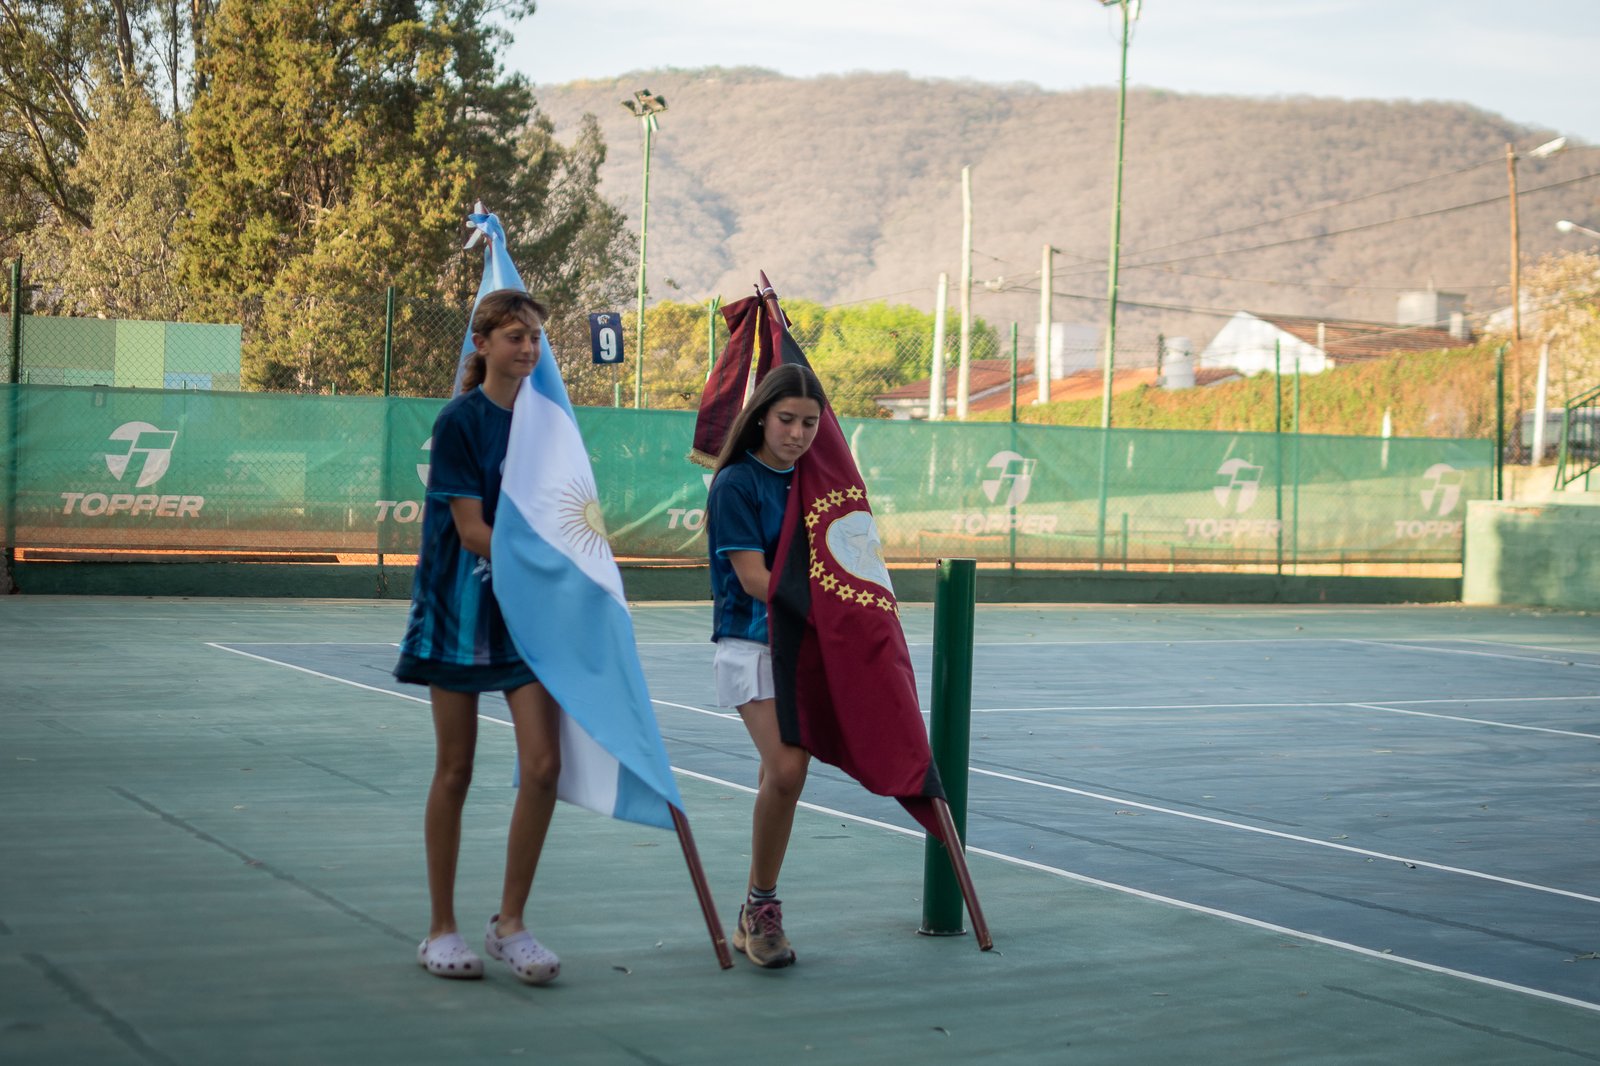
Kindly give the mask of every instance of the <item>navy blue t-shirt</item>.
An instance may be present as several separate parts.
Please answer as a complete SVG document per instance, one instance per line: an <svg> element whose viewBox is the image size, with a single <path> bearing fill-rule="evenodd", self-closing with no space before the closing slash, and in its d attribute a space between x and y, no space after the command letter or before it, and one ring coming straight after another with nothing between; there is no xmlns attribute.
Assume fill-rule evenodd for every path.
<svg viewBox="0 0 1600 1066"><path fill-rule="evenodd" d="M511 429L512 412L495 404L477 387L448 402L434 422L420 552L413 585L413 602L400 652L415 658L471 666L502 666L520 662L493 593L489 561L463 548L450 508L452 498L465 497L481 500L484 521L492 526L500 493L502 471Z"/></svg>
<svg viewBox="0 0 1600 1066"><path fill-rule="evenodd" d="M769 572L772 567L793 474L793 466L777 471L747 452L744 457L720 471L711 485L707 505L707 533L712 589L714 598L713 641L726 636L763 643L768 643L767 604L746 594L726 554L732 551L749 550L762 552Z"/></svg>

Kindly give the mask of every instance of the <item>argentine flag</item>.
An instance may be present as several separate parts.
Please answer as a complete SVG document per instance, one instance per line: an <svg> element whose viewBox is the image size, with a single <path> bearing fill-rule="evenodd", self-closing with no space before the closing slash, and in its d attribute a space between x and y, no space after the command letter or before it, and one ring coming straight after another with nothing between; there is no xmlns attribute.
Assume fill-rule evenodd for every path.
<svg viewBox="0 0 1600 1066"><path fill-rule="evenodd" d="M619 573L608 541L590 463L548 339L541 333L539 362L517 394L491 543L493 589L515 646L560 706L561 769L557 793L560 799L618 818L672 830L671 808L683 809L646 687ZM480 212L468 217L487 241L484 273L477 300L498 289L526 290L505 248L505 235L497 216ZM461 367L473 348L469 323Z"/></svg>

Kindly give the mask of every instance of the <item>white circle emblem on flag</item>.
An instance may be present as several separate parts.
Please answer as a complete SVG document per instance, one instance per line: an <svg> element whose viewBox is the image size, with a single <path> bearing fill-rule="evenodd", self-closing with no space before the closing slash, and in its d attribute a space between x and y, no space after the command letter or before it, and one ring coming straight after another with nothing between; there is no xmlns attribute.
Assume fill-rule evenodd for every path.
<svg viewBox="0 0 1600 1066"><path fill-rule="evenodd" d="M893 593L890 577L884 558L880 539L871 511L856 510L847 513L829 524L824 538L829 550L842 569L857 579L872 582Z"/></svg>
<svg viewBox="0 0 1600 1066"><path fill-rule="evenodd" d="M586 479L576 479L562 488L559 495L559 508L561 531L569 546L576 551L588 554L609 554L608 536L595 485Z"/></svg>

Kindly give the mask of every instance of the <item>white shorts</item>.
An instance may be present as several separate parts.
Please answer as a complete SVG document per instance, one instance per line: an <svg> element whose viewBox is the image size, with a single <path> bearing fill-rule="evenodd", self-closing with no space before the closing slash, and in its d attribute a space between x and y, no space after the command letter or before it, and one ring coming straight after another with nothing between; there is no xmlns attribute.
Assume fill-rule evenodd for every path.
<svg viewBox="0 0 1600 1066"><path fill-rule="evenodd" d="M718 706L735 708L752 701L774 698L775 692L770 649L766 644L730 637L722 637L717 640L714 662L714 673Z"/></svg>

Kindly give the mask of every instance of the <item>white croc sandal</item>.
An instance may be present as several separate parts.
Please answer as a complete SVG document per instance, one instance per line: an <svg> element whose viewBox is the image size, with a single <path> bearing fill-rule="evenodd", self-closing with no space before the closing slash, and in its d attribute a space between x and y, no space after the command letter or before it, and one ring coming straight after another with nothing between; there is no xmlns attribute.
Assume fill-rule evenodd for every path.
<svg viewBox="0 0 1600 1066"><path fill-rule="evenodd" d="M519 980L531 985L541 985L552 981L560 972L560 960L556 955L537 941L529 931L525 930L503 937L497 936L496 927L499 915L489 918L485 934L485 949L490 957L507 962Z"/></svg>
<svg viewBox="0 0 1600 1066"><path fill-rule="evenodd" d="M482 960L470 950L458 932L452 932L430 940L426 939L418 946L417 963L436 976L447 978L468 979L482 978L484 973Z"/></svg>

